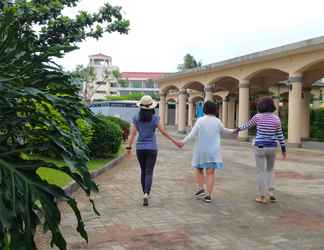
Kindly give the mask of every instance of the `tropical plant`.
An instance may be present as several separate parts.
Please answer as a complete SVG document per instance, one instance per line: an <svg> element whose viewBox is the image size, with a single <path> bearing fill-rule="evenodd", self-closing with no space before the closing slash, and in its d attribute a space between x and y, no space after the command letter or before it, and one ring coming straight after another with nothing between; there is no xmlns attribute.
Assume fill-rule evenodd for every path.
<svg viewBox="0 0 324 250"><path fill-rule="evenodd" d="M183 59L183 63L178 65L177 69L181 71L183 70L190 69L198 67L200 67L202 66L202 62L201 61L197 61L191 54L186 54Z"/></svg>
<svg viewBox="0 0 324 250"><path fill-rule="evenodd" d="M63 16L61 12L65 6L74 7L78 1L74 0L41 1L35 0L28 1L16 1L10 4L6 1L1 1L0 12L0 168L0 249L27 250L33 250L37 249L34 239L36 228L40 225L52 235L51 244L62 250L67 248L65 240L60 229L61 214L57 205L58 201L64 201L72 208L77 220L77 230L84 239L88 239L82 218L75 199L66 194L63 189L44 180L36 173L39 168L47 168L62 172L71 177L85 192L89 197L92 192L98 191L97 185L92 181L87 166L88 159L87 155L88 151L77 124L78 119L93 120L91 112L86 108L78 95L79 89L72 81L70 75L63 73L62 68L52 61L54 57L62 57L65 53L77 48L75 43L83 40L87 37L100 37L104 31L109 32L117 31L127 32L128 22L122 19L119 7L115 8L108 4L96 14L91 15L82 11L74 20ZM35 150L42 151L53 151L59 158L65 162L65 166L61 167L45 160L36 160L30 157L30 153ZM61 121L52 118L49 114L50 109L61 116ZM38 143L32 139L38 136L47 140ZM34 31L34 24L39 25L41 31ZM99 24L104 22L108 23L104 30ZM96 29L90 29L94 24L98 25ZM62 127L60 121L67 125Z"/></svg>

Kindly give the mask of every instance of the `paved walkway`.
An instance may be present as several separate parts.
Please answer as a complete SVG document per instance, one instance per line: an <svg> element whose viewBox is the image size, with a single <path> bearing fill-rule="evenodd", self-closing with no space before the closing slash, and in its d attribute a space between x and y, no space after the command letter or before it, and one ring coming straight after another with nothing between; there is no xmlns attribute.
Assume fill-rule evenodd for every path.
<svg viewBox="0 0 324 250"><path fill-rule="evenodd" d="M255 170L252 149L249 144L228 140L224 142L223 151L226 167L216 173L216 184L212 204L207 204L193 198L195 187L193 171L190 166L192 146L186 146L184 151L180 151L160 137L161 148L156 169L151 201L149 207L142 207L141 194L139 179L139 168L135 158L131 161L124 161L117 167L97 178L101 192L95 196L97 206L102 215L100 218L94 215L87 201L80 191L74 194L81 203L80 207L86 223L90 238L89 245L85 244L75 232L75 223L70 211L64 205L63 228L68 240L70 249L113 250L134 249L143 250L156 249L194 249L273 250L277 249L288 250L324 250L324 153L319 151L289 150L289 161L278 161L276 174L277 194L280 202L276 204L261 205L254 203L255 185ZM43 245L39 249L46 249Z"/></svg>

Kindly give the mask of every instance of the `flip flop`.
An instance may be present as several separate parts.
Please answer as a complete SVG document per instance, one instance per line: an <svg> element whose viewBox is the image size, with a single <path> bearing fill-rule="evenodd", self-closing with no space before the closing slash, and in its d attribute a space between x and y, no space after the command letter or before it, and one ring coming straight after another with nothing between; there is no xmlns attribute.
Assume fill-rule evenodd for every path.
<svg viewBox="0 0 324 250"><path fill-rule="evenodd" d="M263 204L267 204L267 201L265 197L258 197L254 200L258 203Z"/></svg>

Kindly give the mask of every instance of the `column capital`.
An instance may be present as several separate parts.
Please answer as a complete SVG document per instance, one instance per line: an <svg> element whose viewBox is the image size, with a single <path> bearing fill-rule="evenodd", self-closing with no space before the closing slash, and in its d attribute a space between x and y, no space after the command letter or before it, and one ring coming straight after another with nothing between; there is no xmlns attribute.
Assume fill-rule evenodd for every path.
<svg viewBox="0 0 324 250"><path fill-rule="evenodd" d="M227 96L223 97L222 101L224 102L228 102L230 98L228 97L230 96Z"/></svg>
<svg viewBox="0 0 324 250"><path fill-rule="evenodd" d="M288 79L288 84L296 83L300 83L304 80L303 79L302 75L298 74L293 74L295 75L290 75Z"/></svg>
<svg viewBox="0 0 324 250"><path fill-rule="evenodd" d="M209 87L205 87L204 90L206 92L212 92L212 88L213 90L212 86L207 86Z"/></svg>
<svg viewBox="0 0 324 250"><path fill-rule="evenodd" d="M250 84L251 83L247 80L241 80L239 83L239 88L249 88Z"/></svg>
<svg viewBox="0 0 324 250"><path fill-rule="evenodd" d="M185 89L181 89L178 91L178 95L182 95L187 94L187 90Z"/></svg>
<svg viewBox="0 0 324 250"><path fill-rule="evenodd" d="M160 92L159 94L160 98L165 98L167 94L164 92Z"/></svg>

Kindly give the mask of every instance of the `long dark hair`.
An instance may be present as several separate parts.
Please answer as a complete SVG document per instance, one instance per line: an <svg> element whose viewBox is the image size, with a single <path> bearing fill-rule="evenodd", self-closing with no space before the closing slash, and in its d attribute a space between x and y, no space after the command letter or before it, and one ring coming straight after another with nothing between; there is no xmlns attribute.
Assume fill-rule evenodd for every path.
<svg viewBox="0 0 324 250"><path fill-rule="evenodd" d="M218 115L217 106L215 102L211 101L206 101L203 108L203 112L207 115L212 115L217 117Z"/></svg>
<svg viewBox="0 0 324 250"><path fill-rule="evenodd" d="M153 109L140 109L139 114L139 121L142 122L151 122L152 120L153 115L155 114L155 110Z"/></svg>
<svg viewBox="0 0 324 250"><path fill-rule="evenodd" d="M272 97L264 97L259 100L257 105L257 109L259 113L273 113L277 109L275 105Z"/></svg>

